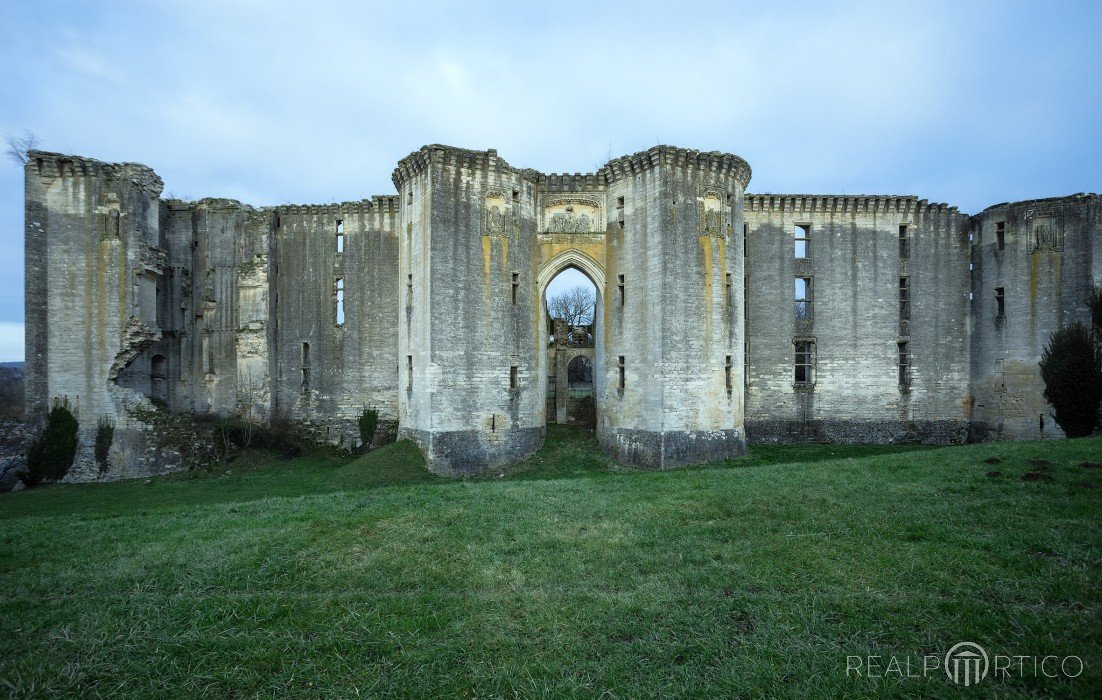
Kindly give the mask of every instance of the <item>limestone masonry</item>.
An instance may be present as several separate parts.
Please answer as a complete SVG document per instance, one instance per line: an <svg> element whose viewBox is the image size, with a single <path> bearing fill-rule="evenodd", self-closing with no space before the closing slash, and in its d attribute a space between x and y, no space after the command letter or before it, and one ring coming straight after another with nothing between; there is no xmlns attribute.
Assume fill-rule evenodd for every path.
<svg viewBox="0 0 1102 700"><path fill-rule="evenodd" d="M1088 293L1102 278L1102 197L1090 194L996 205L974 216L911 196L756 195L744 193L752 171L738 156L662 146L610 161L594 174L547 174L511 167L492 150L479 152L431 144L401 160L392 175L397 194L337 204L253 207L233 200L161 200L162 180L147 166L32 151L26 169L26 394L28 419L39 426L54 400L68 399L81 424L81 443L71 480L113 479L170 471L186 465L172 433L183 415L243 415L258 421L287 420L332 445L359 448L358 418L366 407L380 411L379 441L411 437L437 474L467 474L513 463L541 446L547 422L565 418L565 373L572 355L584 355L601 447L622 463L661 469L740 455L748 441L933 442L1060 436L1043 397L1037 362L1052 330L1078 319L1089 323ZM566 267L579 268L597 287L596 319L577 349L556 338L545 311L544 289ZM116 434L105 464L93 456L97 423L113 422Z"/></svg>

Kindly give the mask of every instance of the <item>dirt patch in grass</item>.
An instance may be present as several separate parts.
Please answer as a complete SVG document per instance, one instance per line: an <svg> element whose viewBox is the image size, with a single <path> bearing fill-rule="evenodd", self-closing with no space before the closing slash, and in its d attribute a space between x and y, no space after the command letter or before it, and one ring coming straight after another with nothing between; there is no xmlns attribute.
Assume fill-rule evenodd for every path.
<svg viewBox="0 0 1102 700"><path fill-rule="evenodd" d="M1049 474L1038 472L1028 472L1023 474L1021 478L1024 481L1033 482L1037 481L1048 482L1053 482L1054 478Z"/></svg>

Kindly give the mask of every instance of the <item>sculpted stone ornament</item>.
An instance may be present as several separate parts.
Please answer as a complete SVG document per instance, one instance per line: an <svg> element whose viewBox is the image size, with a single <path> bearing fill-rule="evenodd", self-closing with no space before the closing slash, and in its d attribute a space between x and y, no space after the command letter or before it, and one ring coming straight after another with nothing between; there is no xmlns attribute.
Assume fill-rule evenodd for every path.
<svg viewBox="0 0 1102 700"><path fill-rule="evenodd" d="M1047 218L1036 221L1033 228L1034 240L1033 252L1040 252L1044 251L1053 252L1062 252L1063 248L1063 235L1056 227L1052 218Z"/></svg>
<svg viewBox="0 0 1102 700"><path fill-rule="evenodd" d="M542 230L550 233L565 234L581 234L597 232L601 225L601 208L598 200L594 197L577 195L550 197L544 207L544 222Z"/></svg>

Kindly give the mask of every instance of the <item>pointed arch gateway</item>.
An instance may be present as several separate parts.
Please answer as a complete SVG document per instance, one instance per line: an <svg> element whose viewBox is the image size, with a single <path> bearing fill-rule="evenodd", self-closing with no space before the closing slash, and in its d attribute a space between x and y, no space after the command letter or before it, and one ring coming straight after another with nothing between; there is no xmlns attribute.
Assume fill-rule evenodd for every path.
<svg viewBox="0 0 1102 700"><path fill-rule="evenodd" d="M536 351L546 360L541 363L540 383L545 392L544 409L544 423L576 423L594 430L598 424L598 417L603 409L600 388L603 381L605 272L603 265L586 252L577 248L559 249L541 265L537 277L539 317ZM595 304L592 328L592 346L578 347L558 341L552 345L547 308L547 289L551 282L563 272L571 268L580 271L595 287ZM583 355L590 364L591 375L588 389L581 391L585 396L578 395L578 387L572 387L568 378L569 363L576 360Z"/></svg>

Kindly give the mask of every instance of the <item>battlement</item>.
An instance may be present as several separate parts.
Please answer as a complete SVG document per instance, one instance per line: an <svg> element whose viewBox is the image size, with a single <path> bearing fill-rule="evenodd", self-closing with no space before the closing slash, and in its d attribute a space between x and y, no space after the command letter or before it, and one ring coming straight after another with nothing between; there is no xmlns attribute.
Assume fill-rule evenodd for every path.
<svg viewBox="0 0 1102 700"><path fill-rule="evenodd" d="M745 187L751 178L752 172L748 163L743 159L734 155L717 151L705 152L665 145L659 145L644 151L611 160L602 168L602 172L609 183L628 176L664 165L672 167L687 168L711 172L715 174L733 176Z"/></svg>
<svg viewBox="0 0 1102 700"><path fill-rule="evenodd" d="M811 214L822 212L841 213L869 213L892 212L904 214L914 213L919 210L957 213L957 208L948 204L934 203L909 195L821 195L799 194L746 194L743 207L748 211L771 212L799 212Z"/></svg>
<svg viewBox="0 0 1102 700"><path fill-rule="evenodd" d="M600 192L605 189L607 182L603 172L595 173L563 173L539 174L538 185L542 191L551 193L574 192Z"/></svg>
<svg viewBox="0 0 1102 700"><path fill-rule="evenodd" d="M369 199L323 204L301 204L281 205L270 208L282 214L338 215L359 213L366 214L376 214L399 213L399 198L394 195L374 195Z"/></svg>
<svg viewBox="0 0 1102 700"><path fill-rule="evenodd" d="M401 189L401 183L406 181L425 171L432 163L474 170L493 170L518 174L529 179L535 171L515 168L499 157L496 148L483 151L465 149L439 144L429 144L401 159L392 174L392 179L397 189Z"/></svg>
<svg viewBox="0 0 1102 700"><path fill-rule="evenodd" d="M26 174L51 179L55 178L100 177L118 180L127 180L149 194L159 197L164 185L162 179L149 167L139 163L110 163L90 158L51 152L33 150L28 152L28 161L25 167Z"/></svg>
<svg viewBox="0 0 1102 700"><path fill-rule="evenodd" d="M1035 199L1016 202L1006 202L990 205L974 216L980 217L999 209L1010 207L1022 207L1064 205L1088 205L1102 202L1102 195L1094 193L1078 193L1070 195Z"/></svg>

